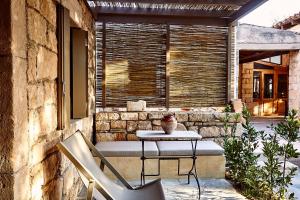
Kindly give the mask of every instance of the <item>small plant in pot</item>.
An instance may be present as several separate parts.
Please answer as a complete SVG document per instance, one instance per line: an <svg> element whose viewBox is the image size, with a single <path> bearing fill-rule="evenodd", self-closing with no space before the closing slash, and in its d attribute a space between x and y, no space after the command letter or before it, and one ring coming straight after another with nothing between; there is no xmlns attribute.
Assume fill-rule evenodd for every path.
<svg viewBox="0 0 300 200"><path fill-rule="evenodd" d="M174 115L170 114L168 114L164 116L161 120L161 125L163 129L166 134L171 134L177 127L177 121Z"/></svg>

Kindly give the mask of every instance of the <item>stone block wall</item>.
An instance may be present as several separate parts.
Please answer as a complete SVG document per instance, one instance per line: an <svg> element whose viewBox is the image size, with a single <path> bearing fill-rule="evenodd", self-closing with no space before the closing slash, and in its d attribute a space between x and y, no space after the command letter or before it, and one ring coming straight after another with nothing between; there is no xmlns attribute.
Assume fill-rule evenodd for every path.
<svg viewBox="0 0 300 200"><path fill-rule="evenodd" d="M86 133L87 137L91 138L93 123L92 115L95 103L94 89L95 65L95 47L94 20L84 0L5 0L1 2L0 13L0 85L0 148L1 152L0 159L0 199L27 199L75 199L78 191L82 184L74 167L56 148L56 144L69 136L79 129ZM57 87L58 51L57 46L58 42L56 34L57 26L56 6L59 2L70 11L70 17L76 26L88 31L88 99L90 116L79 120L72 120L65 130L57 130Z"/></svg>
<svg viewBox="0 0 300 200"><path fill-rule="evenodd" d="M203 136L203 140L212 140L222 144L224 133L222 118L226 115L220 111L222 109L197 109L189 111L171 110L173 109L161 111L158 109L151 109L141 112L129 112L124 109L103 109L105 111L97 112L96 117L96 135L97 141L125 141L138 140L136 133L137 130L162 130L161 125L161 118L167 114L174 114L178 123L178 128L184 128L195 131ZM241 135L241 127L239 121L237 134Z"/></svg>
<svg viewBox="0 0 300 200"><path fill-rule="evenodd" d="M288 99L289 109L295 109L300 110L300 52L298 51L292 51L294 52L290 52L290 56L289 75L289 81L288 94L289 92Z"/></svg>
<svg viewBox="0 0 300 200"><path fill-rule="evenodd" d="M246 103L252 103L253 101L253 75L254 63L252 62L250 63L246 63L242 64L241 76L242 92L241 90L242 97L242 101Z"/></svg>

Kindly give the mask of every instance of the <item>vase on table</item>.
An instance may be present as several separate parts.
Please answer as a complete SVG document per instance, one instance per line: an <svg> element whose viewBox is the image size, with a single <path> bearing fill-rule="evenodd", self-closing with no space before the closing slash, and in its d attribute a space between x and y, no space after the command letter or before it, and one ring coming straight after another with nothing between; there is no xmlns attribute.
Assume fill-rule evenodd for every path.
<svg viewBox="0 0 300 200"><path fill-rule="evenodd" d="M175 115L167 114L169 115L165 115L161 120L161 124L162 128L166 134L171 134L177 127L177 121L175 117L173 116Z"/></svg>

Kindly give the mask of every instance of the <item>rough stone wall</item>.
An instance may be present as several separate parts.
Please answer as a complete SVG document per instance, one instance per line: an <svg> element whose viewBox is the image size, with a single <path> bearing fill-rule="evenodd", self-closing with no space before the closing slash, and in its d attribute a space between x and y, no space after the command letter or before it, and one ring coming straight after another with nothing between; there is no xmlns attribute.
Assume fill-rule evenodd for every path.
<svg viewBox="0 0 300 200"><path fill-rule="evenodd" d="M21 109L27 105L26 82L26 77L25 77L27 64L26 45L27 39L24 33L26 29L25 22L25 2L21 0L6 0L1 1L0 16L0 100L0 148L1 152L0 159L0 197L4 199L9 199L15 196L16 199L21 199L28 194L28 184L29 180L27 162L28 158L27 127L27 110ZM13 98L18 95L17 99ZM17 183L18 186L14 187Z"/></svg>
<svg viewBox="0 0 300 200"><path fill-rule="evenodd" d="M289 96L288 101L289 105L289 109L295 109L300 110L300 52L298 51L292 51L291 53L290 51L290 56L289 75Z"/></svg>
<svg viewBox="0 0 300 200"><path fill-rule="evenodd" d="M242 88L241 89L242 101L246 103L252 103L253 101L253 75L254 63L252 62L250 63L246 63L242 64L241 79Z"/></svg>
<svg viewBox="0 0 300 200"><path fill-rule="evenodd" d="M95 49L94 22L92 16L83 0L67 0L63 1L47 0L5 0L1 2L0 13L0 96L0 148L1 152L0 161L0 199L74 199L82 184L74 167L58 150L55 145L61 140L66 138L79 129L85 132L91 138L93 122L94 98ZM56 6L59 2L69 9L71 17L78 27L88 31L88 63L89 117L79 120L71 121L70 128L61 131L57 130L57 87L56 82L58 65L56 28Z"/></svg>
<svg viewBox="0 0 300 200"><path fill-rule="evenodd" d="M156 110L141 112L127 112L126 109L120 110L122 111L116 109L112 110L107 109L106 111L96 113L96 135L97 141L124 141L139 140L136 136L136 130L162 130L161 125L161 119L164 115L169 114L174 114L177 120L178 124L178 128L184 128L195 131L203 136L203 140L213 140L221 144L224 133L223 124L222 120L224 117L224 113L214 109L208 109L193 111L154 111ZM241 132L240 123L237 133L239 136Z"/></svg>
<svg viewBox="0 0 300 200"><path fill-rule="evenodd" d="M240 81L240 89L241 89L240 93L242 102L245 103L245 104L252 115L258 115L258 102L253 102L253 76L254 62L249 62L251 63L247 63L241 64L240 69L241 69L240 76L241 74Z"/></svg>

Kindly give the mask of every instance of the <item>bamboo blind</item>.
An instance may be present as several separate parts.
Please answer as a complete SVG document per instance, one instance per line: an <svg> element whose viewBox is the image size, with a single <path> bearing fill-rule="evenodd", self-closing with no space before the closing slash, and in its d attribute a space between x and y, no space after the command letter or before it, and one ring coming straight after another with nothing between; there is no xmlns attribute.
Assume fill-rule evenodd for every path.
<svg viewBox="0 0 300 200"><path fill-rule="evenodd" d="M171 38L169 44L170 54L169 63L167 67L170 74L169 81L169 103L170 107L204 107L226 105L227 65L227 40L228 28L196 25L191 26L181 25L170 25L170 36L167 37L167 25L139 24L125 24L107 23L105 30L106 51L105 56L105 92L106 106L111 107L124 107L127 100L146 100L148 106L154 106L158 107L166 105L166 52L167 38ZM103 70L102 55L102 39L103 32L101 23L96 25L96 38L97 46L96 97L97 107L102 107L102 86Z"/></svg>
<svg viewBox="0 0 300 200"><path fill-rule="evenodd" d="M170 25L170 65L168 66L170 73L170 107L204 107L226 105L226 95L227 73L226 69L227 55L227 41L228 27L212 27L197 25L190 26L174 25Z"/></svg>
<svg viewBox="0 0 300 200"><path fill-rule="evenodd" d="M102 61L102 23L96 23L96 92L96 107L103 107L102 102L102 68L103 70Z"/></svg>
<svg viewBox="0 0 300 200"><path fill-rule="evenodd" d="M126 106L126 102L130 100L144 100L147 102L147 106L165 106L165 83L166 37L166 30L165 25L141 24L125 24L107 23L106 28L106 105L110 107L121 107Z"/></svg>

